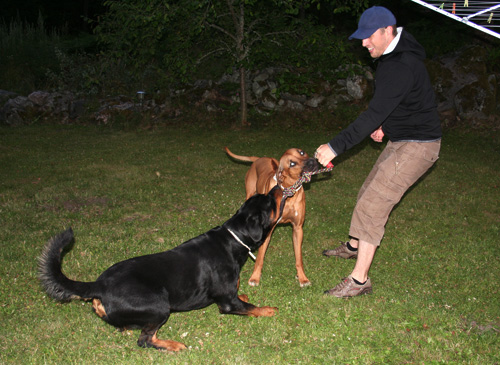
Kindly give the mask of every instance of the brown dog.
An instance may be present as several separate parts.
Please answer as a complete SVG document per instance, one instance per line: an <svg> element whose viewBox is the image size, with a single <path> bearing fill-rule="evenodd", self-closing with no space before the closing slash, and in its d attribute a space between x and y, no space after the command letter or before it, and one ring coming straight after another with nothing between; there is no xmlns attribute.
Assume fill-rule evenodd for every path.
<svg viewBox="0 0 500 365"><path fill-rule="evenodd" d="M253 162L246 175L245 180L246 200L258 192L260 194L269 192L277 183L282 189L292 186L301 176L303 172L310 172L318 170L318 164L315 158L311 158L303 151L296 148L292 148L286 151L281 157L279 163L275 158L248 156L240 156L233 153L225 146L226 153L233 158L240 161ZM307 286L311 283L304 273L302 254L303 230L303 226L305 218L305 196L304 191L301 187L294 196L287 198L280 223L291 223L293 230L293 243L297 274L298 279L301 287ZM262 270L264 257L272 236L273 228L258 252L253 272L249 280L249 285L254 286L259 286Z"/></svg>

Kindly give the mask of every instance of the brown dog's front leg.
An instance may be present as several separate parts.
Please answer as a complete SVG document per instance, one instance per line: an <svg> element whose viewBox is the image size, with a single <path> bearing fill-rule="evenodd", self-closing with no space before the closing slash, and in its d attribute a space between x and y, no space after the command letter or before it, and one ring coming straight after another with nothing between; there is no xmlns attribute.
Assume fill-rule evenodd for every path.
<svg viewBox="0 0 500 365"><path fill-rule="evenodd" d="M271 238L273 232L275 227L274 226L264 242L261 246L258 251L257 256L254 267L253 272L248 282L249 286L259 286L260 282L265 254L269 245Z"/></svg>
<svg viewBox="0 0 500 365"><path fill-rule="evenodd" d="M297 277L299 281L300 286L303 287L311 285L311 283L305 274L304 269L302 253L303 231L302 225L296 225L292 224L293 226L293 242L295 258L295 264L297 272Z"/></svg>

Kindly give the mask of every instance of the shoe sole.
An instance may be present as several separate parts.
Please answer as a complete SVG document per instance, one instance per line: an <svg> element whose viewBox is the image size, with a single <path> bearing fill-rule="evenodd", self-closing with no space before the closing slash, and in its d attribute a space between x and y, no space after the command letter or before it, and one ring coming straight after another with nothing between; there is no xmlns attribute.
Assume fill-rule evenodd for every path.
<svg viewBox="0 0 500 365"><path fill-rule="evenodd" d="M325 250L321 253L325 256L328 257L338 257L346 259L352 259L357 258L357 255L352 255L348 257L340 256L342 255L328 254L328 252L334 251L332 250Z"/></svg>
<svg viewBox="0 0 500 365"><path fill-rule="evenodd" d="M350 295L342 296L339 297L333 294L331 294L329 290L325 291L324 294L331 296L333 296L339 298L349 298L363 295L372 294L373 290L370 286L369 288L365 288L361 290L358 294L354 295Z"/></svg>

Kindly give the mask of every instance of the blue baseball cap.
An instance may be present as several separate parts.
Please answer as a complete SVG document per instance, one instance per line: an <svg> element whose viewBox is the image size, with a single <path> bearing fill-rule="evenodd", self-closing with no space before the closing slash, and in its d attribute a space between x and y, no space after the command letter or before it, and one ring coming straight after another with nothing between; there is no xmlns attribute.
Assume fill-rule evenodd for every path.
<svg viewBox="0 0 500 365"><path fill-rule="evenodd" d="M370 37L374 32L380 28L384 28L388 26L396 25L396 19L392 12L385 7L377 6L373 6L363 12L358 23L358 28L349 38L349 40L353 39L365 39Z"/></svg>

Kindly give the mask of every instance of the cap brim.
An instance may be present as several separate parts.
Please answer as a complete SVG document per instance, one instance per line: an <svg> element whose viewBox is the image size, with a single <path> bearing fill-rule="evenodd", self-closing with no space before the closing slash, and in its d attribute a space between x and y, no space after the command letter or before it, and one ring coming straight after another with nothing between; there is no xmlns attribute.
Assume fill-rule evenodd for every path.
<svg viewBox="0 0 500 365"><path fill-rule="evenodd" d="M377 31L378 28L373 29L369 28L371 29L359 29L354 32L348 39L350 40L355 39L360 39L360 40L368 38L376 31Z"/></svg>

